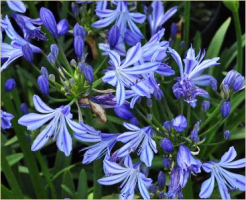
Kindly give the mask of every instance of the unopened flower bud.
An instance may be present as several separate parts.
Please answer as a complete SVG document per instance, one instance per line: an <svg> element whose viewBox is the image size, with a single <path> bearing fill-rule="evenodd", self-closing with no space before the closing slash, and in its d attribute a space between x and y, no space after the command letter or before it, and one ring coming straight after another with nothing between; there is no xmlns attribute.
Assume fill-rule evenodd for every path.
<svg viewBox="0 0 246 200"><path fill-rule="evenodd" d="M48 79L51 81L55 81L55 75L53 74L49 74Z"/></svg>
<svg viewBox="0 0 246 200"><path fill-rule="evenodd" d="M233 91L235 92L240 90L243 89L245 81L243 76L241 75L239 75L235 80L233 87Z"/></svg>
<svg viewBox="0 0 246 200"><path fill-rule="evenodd" d="M157 188L156 185L152 184L151 184L149 188L149 191L154 194L157 192Z"/></svg>
<svg viewBox="0 0 246 200"><path fill-rule="evenodd" d="M138 126L138 119L135 117L134 117L130 119L129 123L134 125L137 126Z"/></svg>
<svg viewBox="0 0 246 200"><path fill-rule="evenodd" d="M14 79L12 78L8 79L5 83L5 90L6 92L10 92L15 89L16 85L16 83Z"/></svg>
<svg viewBox="0 0 246 200"><path fill-rule="evenodd" d="M46 76L47 79L49 74L47 68L43 67L41 67L41 72L40 70L41 74L42 75Z"/></svg>
<svg viewBox="0 0 246 200"><path fill-rule="evenodd" d="M60 21L57 25L58 34L61 36L65 35L68 31L69 27L68 21L65 19L64 19Z"/></svg>
<svg viewBox="0 0 246 200"><path fill-rule="evenodd" d="M76 24L73 29L73 33L74 37L78 36L82 38L84 40L86 36L86 32L84 28L77 23Z"/></svg>
<svg viewBox="0 0 246 200"><path fill-rule="evenodd" d="M228 130L227 129L224 133L224 137L226 140L230 138L231 134L232 133Z"/></svg>
<svg viewBox="0 0 246 200"><path fill-rule="evenodd" d="M163 124L163 125L167 131L170 131L172 127L172 121L165 121Z"/></svg>
<svg viewBox="0 0 246 200"><path fill-rule="evenodd" d="M23 44L22 49L23 55L26 60L30 63L34 62L33 61L33 52L29 44L28 43L24 45Z"/></svg>
<svg viewBox="0 0 246 200"><path fill-rule="evenodd" d="M212 89L212 90L216 91L217 89L217 80L215 78L211 78L210 81L210 85Z"/></svg>
<svg viewBox="0 0 246 200"><path fill-rule="evenodd" d="M51 53L57 60L58 52L59 54L59 49L57 45L56 44L52 44L50 47Z"/></svg>
<svg viewBox="0 0 246 200"><path fill-rule="evenodd" d="M78 5L74 2L73 1L71 5L72 11L72 13L76 16L80 15L79 14L79 9Z"/></svg>
<svg viewBox="0 0 246 200"><path fill-rule="evenodd" d="M171 160L167 157L165 155L162 161L163 166L166 168L170 168L171 166Z"/></svg>
<svg viewBox="0 0 246 200"><path fill-rule="evenodd" d="M160 141L160 145L164 151L168 153L172 153L173 151L173 144L168 138L164 138L164 139Z"/></svg>
<svg viewBox="0 0 246 200"><path fill-rule="evenodd" d="M77 61L76 63L75 59L73 59L70 61L70 65L74 67L78 66L77 65Z"/></svg>
<svg viewBox="0 0 246 200"><path fill-rule="evenodd" d="M171 26L171 37L174 38L176 37L177 32L178 28L176 24L177 23L172 23Z"/></svg>
<svg viewBox="0 0 246 200"><path fill-rule="evenodd" d="M162 191L164 188L166 181L165 175L161 170L158 175L158 186L160 191Z"/></svg>
<svg viewBox="0 0 246 200"><path fill-rule="evenodd" d="M230 113L231 107L231 105L230 101L226 101L228 102L223 102L221 106L221 114L223 118L226 118Z"/></svg>
<svg viewBox="0 0 246 200"><path fill-rule="evenodd" d="M37 80L37 83L42 94L46 95L47 97L49 94L49 83L47 79L44 75L40 75Z"/></svg>
<svg viewBox="0 0 246 200"><path fill-rule="evenodd" d="M120 31L119 29L115 24L110 30L109 32L108 41L109 44L111 49L114 49L118 42L120 35Z"/></svg>
<svg viewBox="0 0 246 200"><path fill-rule="evenodd" d="M147 114L146 118L149 120L153 119L152 118L152 114Z"/></svg>
<svg viewBox="0 0 246 200"><path fill-rule="evenodd" d="M206 113L208 111L210 106L210 102L208 101L203 101L202 106L203 109Z"/></svg>
<svg viewBox="0 0 246 200"><path fill-rule="evenodd" d="M117 116L123 119L128 120L132 118L135 118L134 114L132 113L128 105L127 107L124 103L122 106L118 106L114 108L114 111Z"/></svg>
<svg viewBox="0 0 246 200"><path fill-rule="evenodd" d="M52 53L49 53L47 57L47 59L50 63L51 65L55 65L56 61L56 59Z"/></svg>
<svg viewBox="0 0 246 200"><path fill-rule="evenodd" d="M147 103L146 101L148 107L152 107L153 105L153 104L151 99L147 99Z"/></svg>
<svg viewBox="0 0 246 200"><path fill-rule="evenodd" d="M54 16L52 12L49 10L43 7L40 10L40 18L43 23L43 24L52 35L55 39L56 38L58 37L58 33L56 21Z"/></svg>
<svg viewBox="0 0 246 200"><path fill-rule="evenodd" d="M22 103L20 106L20 108L22 115L24 115L28 114L28 107L26 103Z"/></svg>
<svg viewBox="0 0 246 200"><path fill-rule="evenodd" d="M76 36L74 39L74 49L76 54L79 59L81 59L81 58L83 54L84 47L84 43L83 39L79 36Z"/></svg>
<svg viewBox="0 0 246 200"><path fill-rule="evenodd" d="M173 124L172 125L174 129L178 132L180 132L184 131L187 127L187 122L186 118L182 115L177 116L173 121Z"/></svg>
<svg viewBox="0 0 246 200"><path fill-rule="evenodd" d="M75 85L75 81L74 78L70 78L69 81L71 86L74 86Z"/></svg>

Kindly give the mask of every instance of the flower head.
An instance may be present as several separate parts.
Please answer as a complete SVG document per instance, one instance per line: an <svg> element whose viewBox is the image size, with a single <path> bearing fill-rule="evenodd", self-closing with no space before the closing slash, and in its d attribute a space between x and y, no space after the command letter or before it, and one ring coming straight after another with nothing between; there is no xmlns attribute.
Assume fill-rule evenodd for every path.
<svg viewBox="0 0 246 200"><path fill-rule="evenodd" d="M141 172L140 171L140 164L136 163L138 164L133 165L131 158L128 156L124 161L124 167L120 165L117 163L108 161L104 161L104 167L109 175L107 177L99 179L98 182L103 185L112 185L120 182L123 181L123 182L120 186L121 189L120 196L126 199L134 199L134 191L137 183L137 185L141 195L144 199L150 199L150 196L148 191L147 188L151 185L152 181L150 178L146 178L146 176Z"/></svg>
<svg viewBox="0 0 246 200"><path fill-rule="evenodd" d="M199 194L200 198L209 198L211 195L213 191L215 184L215 180L217 181L219 188L220 194L222 199L230 199L229 189L230 190L234 190L236 189L241 191L245 191L245 176L233 173L226 170L226 168L231 169L236 169L245 167L245 158L239 160L233 161L231 160L235 159L235 158L237 154L234 148L235 147L230 147L228 152L225 153L221 158L220 162L211 161L202 165L203 170L207 173L211 173L211 177L202 183L201 189Z"/></svg>

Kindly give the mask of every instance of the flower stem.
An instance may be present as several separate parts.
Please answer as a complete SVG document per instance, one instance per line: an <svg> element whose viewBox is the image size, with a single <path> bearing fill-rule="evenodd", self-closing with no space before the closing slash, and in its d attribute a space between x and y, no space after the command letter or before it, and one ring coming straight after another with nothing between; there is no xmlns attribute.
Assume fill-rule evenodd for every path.
<svg viewBox="0 0 246 200"><path fill-rule="evenodd" d="M190 18L190 1L185 1L184 4L185 4L184 9L184 19L185 17L184 21L185 19L184 28L184 33L183 31L184 37L183 37L185 44L185 49L187 49L189 40L189 34Z"/></svg>
<svg viewBox="0 0 246 200"><path fill-rule="evenodd" d="M108 56L106 56L102 62L97 68L94 73L94 76L96 76L96 75L101 69L106 60L107 60Z"/></svg>

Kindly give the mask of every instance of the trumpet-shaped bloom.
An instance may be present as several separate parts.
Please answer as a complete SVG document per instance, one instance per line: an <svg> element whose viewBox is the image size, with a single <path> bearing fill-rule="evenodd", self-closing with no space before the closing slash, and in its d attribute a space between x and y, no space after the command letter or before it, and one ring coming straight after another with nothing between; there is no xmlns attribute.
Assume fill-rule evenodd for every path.
<svg viewBox="0 0 246 200"><path fill-rule="evenodd" d="M71 129L78 134L86 134L86 129L78 123L71 120L73 115L70 112L70 106L68 105L60 107L56 109L52 109L41 100L39 96L35 95L34 94L33 99L34 106L37 111L42 114L30 113L25 115L18 120L18 123L22 125L27 127L28 130L35 130L39 128L49 121L48 125L44 128L36 138L33 143L31 147L32 151L36 151L42 148L48 141L53 135L53 140L55 139L57 140L56 144L60 151L64 152L64 154L68 157L72 149L72 138L67 128L67 123Z"/></svg>
<svg viewBox="0 0 246 200"><path fill-rule="evenodd" d="M178 83L174 84L173 87L173 91L175 96L179 99L184 97L186 102L190 104L193 107L197 106L196 105L196 98L197 96L201 96L207 98L209 97L209 94L204 90L196 86L205 86L210 85L211 81L214 78L210 75L202 75L203 71L206 69L216 65L220 64L216 62L219 60L219 56L212 59L209 59L202 61L205 55L205 50L201 55L201 51L197 56L195 56L195 52L193 48L192 47L187 51L187 55L185 59L183 60L185 65L184 68L181 59L177 52L173 49L169 48L169 53L171 54L175 61L178 65L180 73L180 77L177 78L178 82Z"/></svg>
<svg viewBox="0 0 246 200"><path fill-rule="evenodd" d="M1 27L3 31L5 31L8 36L11 40L11 45L6 43L2 43L1 46L1 57L2 61L4 61L2 66L1 67L1 71L8 67L8 65L14 61L16 59L22 56L23 56L22 46L29 44L31 48L33 53L40 53L41 51L41 49L29 43L20 36L17 33L14 29L7 15L1 22Z"/></svg>
<svg viewBox="0 0 246 200"><path fill-rule="evenodd" d="M122 124L130 131L122 134L117 137L117 141L120 141L126 144L118 150L117 155L119 157L124 157L131 153L132 151L136 151L138 148L138 155L140 155L140 160L146 164L146 166L150 167L154 156L154 152L157 153L156 142L152 139L151 135L152 129L150 126L142 128L140 128L134 125L126 123Z"/></svg>
<svg viewBox="0 0 246 200"><path fill-rule="evenodd" d="M151 5L152 9L152 13L148 15L147 19L148 19L150 27L152 37L155 33L156 33L161 29L163 24L176 13L177 9L177 6L175 6L171 8L166 12L164 12L164 7L162 1L153 1ZM148 10L145 6L145 13L147 13L147 9Z"/></svg>
<svg viewBox="0 0 246 200"><path fill-rule="evenodd" d="M142 23L144 22L146 17L144 14L138 13L130 13L127 6L127 2L123 1L117 1L117 6L115 10L107 9L96 9L96 13L100 20L91 25L95 28L101 28L109 26L109 25L115 21L117 22L115 24L119 27L121 35L124 39L127 26L128 26L131 32L135 35L140 38L143 38L143 35L139 29L134 22L138 23Z"/></svg>
<svg viewBox="0 0 246 200"><path fill-rule="evenodd" d="M11 126L11 120L15 117L10 113L8 113L2 110L1 111L1 129L6 130L4 129L9 129Z"/></svg>
<svg viewBox="0 0 246 200"><path fill-rule="evenodd" d="M41 30L42 20L41 22L40 18L34 19L32 19L28 17L18 14L13 14L12 16L15 20L18 25L21 29L24 35L24 39L28 41L31 39L43 40L46 41L47 39L44 35L42 31Z"/></svg>
<svg viewBox="0 0 246 200"><path fill-rule="evenodd" d="M112 185L123 181L123 182L120 186L120 188L122 188L120 193L120 197L126 199L134 199L134 191L137 183L137 185L141 195L144 199L150 199L150 196L148 191L147 188L151 185L152 181L151 179L146 177L141 171L140 173L140 164L138 163L134 165L133 164L131 158L128 156L124 161L124 167L120 165L117 163L108 161L104 161L104 168L109 176L99 179L98 182L103 185Z"/></svg>
<svg viewBox="0 0 246 200"><path fill-rule="evenodd" d="M234 190L236 189L241 191L245 191L245 176L230 172L226 170L226 168L231 169L236 169L245 167L245 158L239 160L233 161L231 160L235 159L235 158L237 154L234 148L235 147L230 147L228 151L221 158L220 162L211 161L202 165L203 170L208 173L211 173L211 177L202 183L200 194L199 193L200 198L209 198L211 195L213 191L215 184L215 180L217 181L219 188L220 194L222 199L230 199L229 189L230 190Z"/></svg>
<svg viewBox="0 0 246 200"><path fill-rule="evenodd" d="M137 62L141 59L142 55L142 49L140 43L131 48L127 52L126 57L122 62L119 54L114 51L110 51L109 54L110 59L109 64L111 65L109 69L105 74L103 78L103 82L106 82L116 87L116 97L118 105L122 105L125 101L126 96L125 91L125 87L130 88L136 93L141 96L145 96L150 97L150 93L149 88L145 85L143 81L144 77L143 75L157 70L160 65L156 62L148 62L138 65ZM129 66L135 65L136 66L131 67Z"/></svg>

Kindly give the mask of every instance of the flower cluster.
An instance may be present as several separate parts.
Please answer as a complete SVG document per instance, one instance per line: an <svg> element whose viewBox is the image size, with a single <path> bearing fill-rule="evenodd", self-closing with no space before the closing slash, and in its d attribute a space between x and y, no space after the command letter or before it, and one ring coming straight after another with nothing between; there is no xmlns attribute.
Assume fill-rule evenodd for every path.
<svg viewBox="0 0 246 200"><path fill-rule="evenodd" d="M38 74L33 85L37 86L40 95L32 94L32 104L38 113L31 111L26 103L19 104L17 116L1 110L1 127L6 133L11 127L11 120L26 127L28 131L38 130L39 133L32 143L31 150L36 151L55 141L57 148L67 156L70 156L74 145L81 143L87 146L81 149L83 155L82 164L88 164L102 158L104 175L97 183L104 185L113 185L121 182L119 198L134 199L135 194L140 193L142 198L147 199L159 197L168 199L185 198L182 191L186 187L191 176L200 176L204 173L211 173L210 177L202 183L199 198L208 198L212 195L216 180L222 200L230 198L229 190L245 191L245 176L226 170L245 167L245 159L234 160L237 154L233 146L222 156L220 161L206 161L207 146L214 144L215 132L222 132L218 144L228 141L232 134L225 122L234 109L232 96L245 88L243 75L234 70L228 72L220 85L220 94L217 90L217 79L211 73L203 74L208 69L220 65L219 61L220 57L207 58L205 50L197 52L191 45L182 61L180 55L184 53L182 49L177 49L173 43L178 41L178 25L173 23L171 27L163 27L165 22L171 18L178 10L177 5L164 12L163 1L153 1L149 6L141 4L143 13L137 11L137 4L125 1L97 1L95 10L86 11L86 5L96 3L88 1L77 1L70 4L73 11L69 14L76 20L81 16L82 20L72 24L66 19L62 19L57 23L54 12L42 6L39 11L39 18L33 19L22 14L12 13L13 18L22 32L23 38L12 24L8 15L4 16L1 22L2 33L1 50L1 72L5 73L17 58L23 57ZM11 77L5 81L3 95L14 95L20 83ZM12 12L26 13L25 4L20 1L6 1ZM161 160L162 168L158 173L157 181L148 177L148 171ZM105 125L108 121L120 125L120 129L107 127L100 129L100 125ZM39 65L36 53L41 53L47 67ZM170 40L165 40L165 31L171 30ZM71 39L63 46L64 36ZM50 48L46 51L39 43L43 43ZM99 126L91 118L98 118ZM213 116L218 122L212 124ZM221 102L217 101L216 97L221 98ZM207 98L201 102L200 97ZM97 14L93 18L91 12ZM111 110L116 115L112 116ZM206 127L207 131L201 132ZM7 104L6 99L3 106Z"/></svg>

